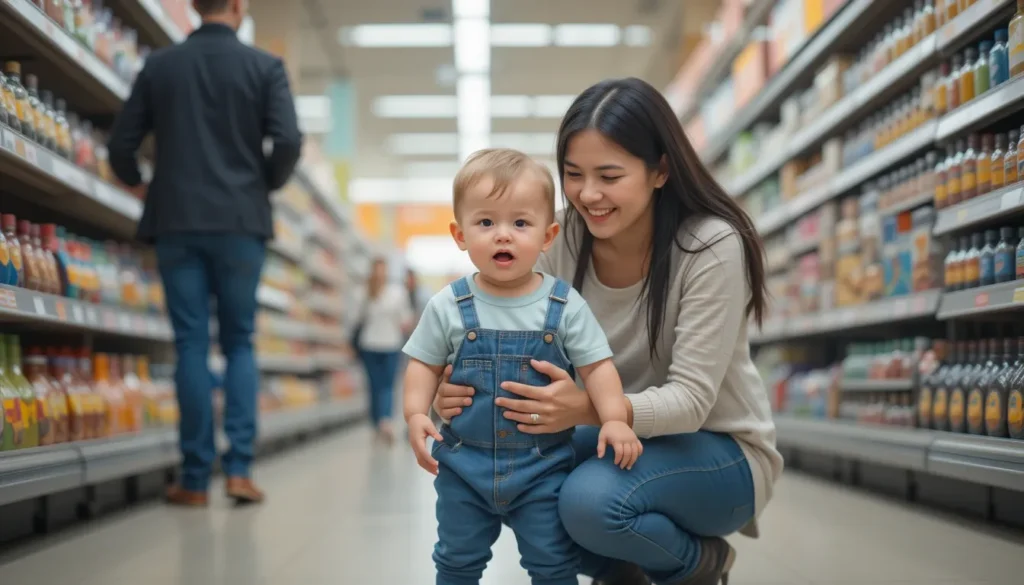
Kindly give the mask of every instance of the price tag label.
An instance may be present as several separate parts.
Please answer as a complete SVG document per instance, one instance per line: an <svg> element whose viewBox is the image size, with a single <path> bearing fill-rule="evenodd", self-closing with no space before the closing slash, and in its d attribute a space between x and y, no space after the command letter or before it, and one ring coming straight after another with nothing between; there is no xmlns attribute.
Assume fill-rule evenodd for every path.
<svg viewBox="0 0 1024 585"><path fill-rule="evenodd" d="M928 308L927 299L923 296L916 296L912 301L912 310L914 314L922 314L926 312Z"/></svg>
<svg viewBox="0 0 1024 585"><path fill-rule="evenodd" d="M103 319L103 323L105 328L110 329L116 329L118 326L118 322L116 316L112 311L108 310L102 310Z"/></svg>
<svg viewBox="0 0 1024 585"><path fill-rule="evenodd" d="M1015 208L1020 205L1021 193L1021 189L1014 189L1002 195L1000 205L1000 210L1003 211L1009 210Z"/></svg>
<svg viewBox="0 0 1024 585"><path fill-rule="evenodd" d="M2 135L2 145L4 149L10 152L16 152L16 137L14 133L8 130L3 130Z"/></svg>
<svg viewBox="0 0 1024 585"><path fill-rule="evenodd" d="M967 209L961 209L957 211L955 218L955 223L958 225L962 224L966 221L968 217L968 213Z"/></svg>
<svg viewBox="0 0 1024 585"><path fill-rule="evenodd" d="M93 326L97 326L101 323L97 312L95 308L91 307L87 307L85 310L85 314L87 323Z"/></svg>
<svg viewBox="0 0 1024 585"><path fill-rule="evenodd" d="M974 299L974 306L977 308L985 307L988 306L990 299L989 293L978 293Z"/></svg>
<svg viewBox="0 0 1024 585"><path fill-rule="evenodd" d="M72 307L72 316L74 321L81 324L85 322L85 317L84 312L81 306L75 303Z"/></svg>
<svg viewBox="0 0 1024 585"><path fill-rule="evenodd" d="M905 299L901 299L894 302L892 306L892 316L897 318L901 318L907 316L908 312L908 304Z"/></svg>
<svg viewBox="0 0 1024 585"><path fill-rule="evenodd" d="M17 310L17 298L15 292L9 289L4 288L0 290L0 306L13 310Z"/></svg>
<svg viewBox="0 0 1024 585"><path fill-rule="evenodd" d="M39 315L44 316L47 314L44 299L37 296L33 298L33 303L35 312Z"/></svg>
<svg viewBox="0 0 1024 585"><path fill-rule="evenodd" d="M63 321L67 321L67 315L66 306L64 302L60 301L55 302L56 313L58 318Z"/></svg>
<svg viewBox="0 0 1024 585"><path fill-rule="evenodd" d="M1024 303L1024 287L1017 287L1013 292L1012 298L1012 302L1017 303Z"/></svg>
<svg viewBox="0 0 1024 585"><path fill-rule="evenodd" d="M65 183L79 189L83 189L87 188L87 177L84 172L70 164L55 157L52 161L52 166L53 174L59 179Z"/></svg>
<svg viewBox="0 0 1024 585"><path fill-rule="evenodd" d="M35 166L39 166L39 161L38 154L37 150L35 146L25 141L24 148L24 156L26 160Z"/></svg>

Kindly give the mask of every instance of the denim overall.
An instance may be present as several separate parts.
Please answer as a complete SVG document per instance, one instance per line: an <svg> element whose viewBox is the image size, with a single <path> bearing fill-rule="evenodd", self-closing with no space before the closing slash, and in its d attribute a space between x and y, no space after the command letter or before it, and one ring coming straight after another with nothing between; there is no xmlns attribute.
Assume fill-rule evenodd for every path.
<svg viewBox="0 0 1024 585"><path fill-rule="evenodd" d="M571 366L558 338L558 327L571 286L559 279L551 290L543 331L501 331L480 328L471 291L465 277L452 284L466 334L455 356L451 383L475 388L474 403L440 430L445 441L435 442L432 451L440 466L435 485L437 496L438 541L433 556L437 570L436 585L476 585L480 580L504 521L516 534L523 567L528 571L534 585L576 585L579 568L579 552L559 520L558 497L561 485L575 465L575 454L571 445L572 430L545 435L519 433L516 422L506 419L494 402L495 397L522 398L499 388L503 381L514 381L536 386L546 386L551 380L530 366L530 359L548 361L572 373Z"/></svg>

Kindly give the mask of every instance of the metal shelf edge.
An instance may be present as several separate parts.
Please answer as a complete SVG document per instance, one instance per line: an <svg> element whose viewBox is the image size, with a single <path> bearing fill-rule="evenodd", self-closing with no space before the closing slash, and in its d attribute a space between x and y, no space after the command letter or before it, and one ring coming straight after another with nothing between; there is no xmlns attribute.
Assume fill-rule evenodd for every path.
<svg viewBox="0 0 1024 585"><path fill-rule="evenodd" d="M54 446L12 452L0 453L0 505L38 497L84 485L84 465L79 452L73 445L63 444Z"/></svg>

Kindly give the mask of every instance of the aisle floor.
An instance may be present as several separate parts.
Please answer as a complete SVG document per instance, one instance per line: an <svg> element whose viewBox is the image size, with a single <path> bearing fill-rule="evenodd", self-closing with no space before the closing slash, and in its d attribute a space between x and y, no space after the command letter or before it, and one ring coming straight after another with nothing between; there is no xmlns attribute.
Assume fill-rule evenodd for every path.
<svg viewBox="0 0 1024 585"><path fill-rule="evenodd" d="M235 510L218 493L207 510L179 510L152 503L44 538L0 555L0 574L7 583L76 583L80 585L431 585L434 579L430 553L435 538L431 477L418 469L407 446L387 449L374 445L367 428L356 428L264 460L255 472L270 496L266 506ZM735 538L739 554L731 585L955 585L1004 585L1021 582L1024 539L1016 535L793 473L785 475L764 517L761 539ZM482 582L488 585L529 585L529 579L519 566L514 537L505 530Z"/></svg>

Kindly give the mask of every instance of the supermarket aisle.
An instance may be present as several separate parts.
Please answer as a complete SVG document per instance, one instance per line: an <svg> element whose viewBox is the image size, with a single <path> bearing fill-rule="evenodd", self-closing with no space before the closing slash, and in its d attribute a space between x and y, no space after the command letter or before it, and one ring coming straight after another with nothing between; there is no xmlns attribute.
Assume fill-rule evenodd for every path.
<svg viewBox="0 0 1024 585"><path fill-rule="evenodd" d="M371 447L369 431L362 427L264 462L256 472L272 498L264 508L233 510L218 496L209 510L172 510L156 504L68 532L0 559L0 572L7 582L172 585L382 585L386 584L427 585L433 583L430 551L434 537L431 478L417 469L408 450L400 447L389 453ZM1002 585L1018 581L1024 541L916 508L912 508L793 474L781 482L776 500L765 517L762 540L736 539L740 554L733 585L855 584L860 585ZM487 585L527 585L511 534L504 533L496 548L496 557L484 577Z"/></svg>

